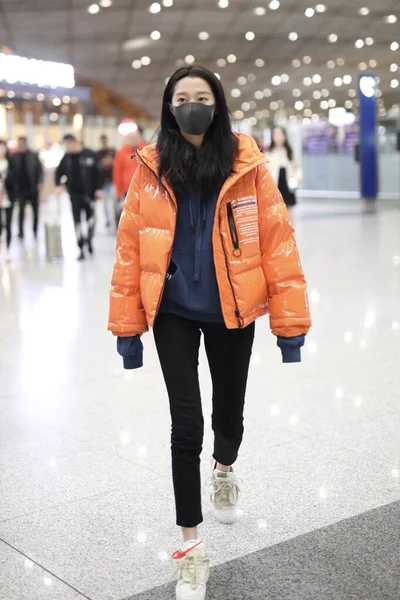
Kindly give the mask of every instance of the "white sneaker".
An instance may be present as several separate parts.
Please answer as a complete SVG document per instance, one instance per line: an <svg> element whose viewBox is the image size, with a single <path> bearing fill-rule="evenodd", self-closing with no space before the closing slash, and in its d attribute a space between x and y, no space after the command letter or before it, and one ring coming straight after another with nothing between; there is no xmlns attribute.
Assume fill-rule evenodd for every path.
<svg viewBox="0 0 400 600"><path fill-rule="evenodd" d="M180 550L177 550L173 555L173 559L177 567L179 574L179 579L176 588L176 600L205 600L206 592L206 584L209 578L209 557L207 557L204 542L199 540L193 540L185 543Z"/></svg>
<svg viewBox="0 0 400 600"><path fill-rule="evenodd" d="M214 506L214 512L218 521L224 524L233 524L238 518L237 507L241 490L239 482L232 468L230 472L221 471L215 468L216 462L212 458L211 469L211 483L212 489L211 496L211 500Z"/></svg>

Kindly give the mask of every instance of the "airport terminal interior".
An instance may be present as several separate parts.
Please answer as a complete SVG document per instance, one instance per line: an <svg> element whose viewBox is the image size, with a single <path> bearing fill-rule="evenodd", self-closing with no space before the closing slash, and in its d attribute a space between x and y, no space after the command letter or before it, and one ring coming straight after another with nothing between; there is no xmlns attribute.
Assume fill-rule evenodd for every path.
<svg viewBox="0 0 400 600"><path fill-rule="evenodd" d="M0 0L0 403L0 600L355 600L400 600L400 587L400 7L399 0L323 0L185 0ZM107 330L111 280L116 254L116 235L128 185L117 172L127 146L129 170L157 139L164 88L177 68L199 64L214 72L225 90L234 132L255 138L261 162L264 153L288 209L307 283L312 325L306 336L300 363L284 364L267 315L257 319L246 394L243 441L232 476L241 490L233 524L218 522L209 490L216 484L209 467L213 449L211 377L204 345L200 348L199 375L205 426L201 467L203 515L197 538L206 544L210 569L208 585L198 585L202 567L193 558L194 580L175 588L183 569L172 556L182 545L182 534L176 523L170 447L171 423L169 403L152 330L142 336L144 367L125 370L115 337ZM77 186L93 168L102 180L82 207L88 221L77 222L72 181L77 171L61 168L73 145L86 162ZM290 150L282 166L275 167L274 145L282 133ZM125 262L126 277L135 267Z"/></svg>

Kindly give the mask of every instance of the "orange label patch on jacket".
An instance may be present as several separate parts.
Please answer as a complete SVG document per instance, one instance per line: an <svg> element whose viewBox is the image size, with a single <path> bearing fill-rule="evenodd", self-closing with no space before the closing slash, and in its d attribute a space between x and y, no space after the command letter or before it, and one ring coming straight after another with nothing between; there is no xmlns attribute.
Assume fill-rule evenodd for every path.
<svg viewBox="0 0 400 600"><path fill-rule="evenodd" d="M244 244L259 243L258 211L257 200L255 195L252 195L232 200L231 204L235 222L239 236L240 244Z"/></svg>

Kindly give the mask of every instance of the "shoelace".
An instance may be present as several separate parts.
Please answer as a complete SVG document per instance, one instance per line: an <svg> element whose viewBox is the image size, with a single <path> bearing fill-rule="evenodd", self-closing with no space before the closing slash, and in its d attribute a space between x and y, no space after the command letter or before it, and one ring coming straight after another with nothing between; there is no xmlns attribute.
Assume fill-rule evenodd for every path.
<svg viewBox="0 0 400 600"><path fill-rule="evenodd" d="M225 508L229 506L235 505L241 492L240 483L237 478L234 480L225 480L221 478L221 480L217 479L213 479L211 482L212 487L211 498L213 504L216 504L218 508Z"/></svg>
<svg viewBox="0 0 400 600"><path fill-rule="evenodd" d="M167 584L176 578L185 580L189 579L188 584L189 582L194 590L202 582L204 571L207 575L209 568L210 556L202 557L195 555L193 556L184 556L183 558L175 559L174 558L175 568Z"/></svg>

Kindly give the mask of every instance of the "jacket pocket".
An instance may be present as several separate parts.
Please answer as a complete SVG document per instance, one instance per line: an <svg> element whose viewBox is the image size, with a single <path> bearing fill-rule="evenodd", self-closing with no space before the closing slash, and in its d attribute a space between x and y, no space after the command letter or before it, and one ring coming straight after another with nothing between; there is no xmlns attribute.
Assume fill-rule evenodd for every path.
<svg viewBox="0 0 400 600"><path fill-rule="evenodd" d="M236 257L240 257L242 253L240 246L239 237L235 221L231 202L227 202L227 212L228 222L231 240L233 245L233 255Z"/></svg>

